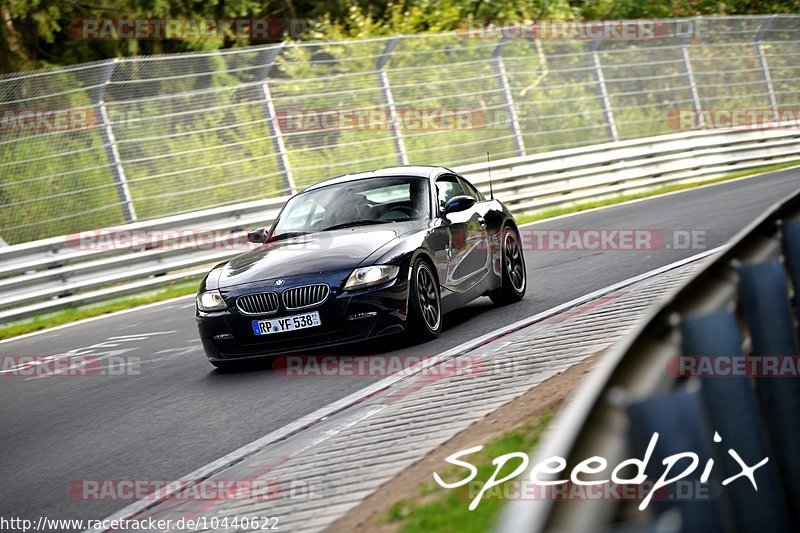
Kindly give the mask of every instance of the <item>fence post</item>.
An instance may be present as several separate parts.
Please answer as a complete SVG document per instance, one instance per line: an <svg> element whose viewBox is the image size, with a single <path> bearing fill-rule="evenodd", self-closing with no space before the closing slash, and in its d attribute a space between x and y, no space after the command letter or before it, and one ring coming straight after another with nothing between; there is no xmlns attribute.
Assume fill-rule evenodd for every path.
<svg viewBox="0 0 800 533"><path fill-rule="evenodd" d="M594 69L598 90L598 94L600 98L604 116L606 128L609 136L613 141L618 141L619 138L610 102L610 98L605 81L599 56L597 49L600 41L591 41L589 46L590 60Z"/></svg>
<svg viewBox="0 0 800 533"><path fill-rule="evenodd" d="M687 45L683 44L681 47L681 52L685 70L697 119L697 128L701 130L704 126L704 122L702 114L702 109L691 62Z"/></svg>
<svg viewBox="0 0 800 533"><path fill-rule="evenodd" d="M90 91L90 96L94 110L101 122L99 129L108 159L111 164L111 170L126 223L137 221L134 205L113 131L104 98L106 88L111 78L116 65L119 61L118 57L108 61L101 72L98 86Z"/></svg>
<svg viewBox="0 0 800 533"><path fill-rule="evenodd" d="M779 121L779 111L769 68L762 41L763 32L769 28L775 16L775 14L764 21L758 31L755 38L756 42L756 49L759 59L767 92L769 104L775 121Z"/></svg>
<svg viewBox="0 0 800 533"><path fill-rule="evenodd" d="M502 56L502 50L509 42L505 40L500 42L494 50L492 55L495 72L501 87L504 103L508 109L511 133L513 137L516 151L519 156L525 156L525 147L520 125L518 115L514 106L513 95L509 84L506 70Z"/></svg>
<svg viewBox="0 0 800 533"><path fill-rule="evenodd" d="M297 192L293 177L284 140L269 86L269 74L286 43L284 42L279 45L267 49L266 57L258 79L262 80L260 89L270 137L273 145L273 149L277 156L277 163L284 180L285 189L291 194Z"/></svg>
<svg viewBox="0 0 800 533"><path fill-rule="evenodd" d="M378 72L378 78L388 112L391 126L396 155L400 164L406 166L409 162L408 157L401 133L398 115L387 73L385 67L399 38L395 36L388 40L377 64Z"/></svg>

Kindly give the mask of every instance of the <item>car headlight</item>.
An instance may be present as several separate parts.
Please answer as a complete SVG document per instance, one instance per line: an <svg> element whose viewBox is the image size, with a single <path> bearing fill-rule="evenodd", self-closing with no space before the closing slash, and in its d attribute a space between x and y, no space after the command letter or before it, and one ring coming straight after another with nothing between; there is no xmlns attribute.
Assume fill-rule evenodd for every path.
<svg viewBox="0 0 800 533"><path fill-rule="evenodd" d="M199 293L196 299L197 307L202 311L216 311L225 309L227 306L218 290L212 290Z"/></svg>
<svg viewBox="0 0 800 533"><path fill-rule="evenodd" d="M359 268L353 271L347 280L344 286L344 290L355 290L385 283L392 280L398 275L399 267L391 265L377 265Z"/></svg>

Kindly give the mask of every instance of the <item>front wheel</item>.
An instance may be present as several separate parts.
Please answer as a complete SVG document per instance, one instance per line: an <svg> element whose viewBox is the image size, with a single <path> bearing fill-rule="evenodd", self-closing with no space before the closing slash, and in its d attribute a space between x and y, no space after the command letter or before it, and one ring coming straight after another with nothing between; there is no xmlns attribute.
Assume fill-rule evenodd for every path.
<svg viewBox="0 0 800 533"><path fill-rule="evenodd" d="M428 263L424 259L419 259L414 263L409 288L409 334L421 340L428 340L438 337L442 330L442 322L439 285L436 277Z"/></svg>
<svg viewBox="0 0 800 533"><path fill-rule="evenodd" d="M502 283L501 287L491 292L489 296L496 304L506 304L520 301L524 296L527 284L524 258L520 243L519 234L511 228L505 228L503 233L502 246Z"/></svg>

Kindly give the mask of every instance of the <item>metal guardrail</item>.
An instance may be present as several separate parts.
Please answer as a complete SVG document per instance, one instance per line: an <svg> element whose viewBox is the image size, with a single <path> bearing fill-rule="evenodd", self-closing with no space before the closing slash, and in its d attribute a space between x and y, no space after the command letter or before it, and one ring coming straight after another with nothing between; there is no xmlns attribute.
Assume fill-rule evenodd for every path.
<svg viewBox="0 0 800 533"><path fill-rule="evenodd" d="M642 28L657 22L657 32L641 39L614 38L576 39L474 30L337 41L301 41L182 54L130 57L0 76L0 237L11 245L93 228L137 222L198 210L283 195L349 169L431 161L448 166L482 162L488 149L498 159L608 142L670 134L685 128L696 128L716 112L750 110L767 117L793 111L800 105L799 15L705 16L640 22ZM704 110L697 124L682 124L671 119ZM605 21L606 27L615 28L621 21Z"/></svg>
<svg viewBox="0 0 800 533"><path fill-rule="evenodd" d="M699 455L698 468L686 478L694 488L681 496L663 494L654 498L645 512L637 510L642 497L626 499L560 500L546 499L511 502L500 522L499 531L733 531L746 532L800 530L800 454L796 453L800 436L800 380L794 371L779 377L764 371L768 366L744 366L745 372L728 371L712 362L743 356L797 356L800 302L800 191L777 205L734 238L725 251L673 293L649 315L637 332L609 353L554 426L554 433L543 443L531 465L551 456L566 457L566 473L578 462L597 454L607 459L610 468L627 458L642 458L654 432L660 437L645 471L649 480L659 478L652 472L664 470L664 457L691 451ZM768 456L768 463L754 472L757 491L745 477L722 487L720 482L739 473L740 467L727 450L732 449L751 467ZM699 481L709 458L715 461L708 483ZM701 368L700 360L707 362L703 372L684 369ZM685 462L671 474L678 473L686 466ZM696 361L683 368L683 360ZM722 440L713 439L716 431Z"/></svg>
<svg viewBox="0 0 800 533"><path fill-rule="evenodd" d="M80 237L99 232L69 235L0 248L0 322L6 322L68 307L90 303L161 287L172 282L199 277L214 263L227 259L241 252L247 230L270 223L288 197L279 197L104 229L101 243ZM739 170L780 162L800 160L800 130L789 128L762 128L718 131L699 131L611 143L502 160L492 163L493 188L497 197L507 203L517 214L572 204L576 201L599 198L634 190L646 190L672 183L712 178ZM488 172L485 164L456 168L488 195ZM148 235L146 242L135 242L130 235ZM187 240L187 231L193 235Z"/></svg>

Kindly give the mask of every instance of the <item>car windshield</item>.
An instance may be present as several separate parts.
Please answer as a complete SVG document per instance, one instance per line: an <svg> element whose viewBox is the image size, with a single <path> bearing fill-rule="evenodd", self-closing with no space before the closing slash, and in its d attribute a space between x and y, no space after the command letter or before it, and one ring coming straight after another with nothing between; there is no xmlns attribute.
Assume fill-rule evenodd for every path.
<svg viewBox="0 0 800 533"><path fill-rule="evenodd" d="M357 226L425 219L429 217L430 201L427 179L415 177L381 177L349 181L330 185L302 193L289 200L274 227L272 234L272 240L302 234Z"/></svg>

